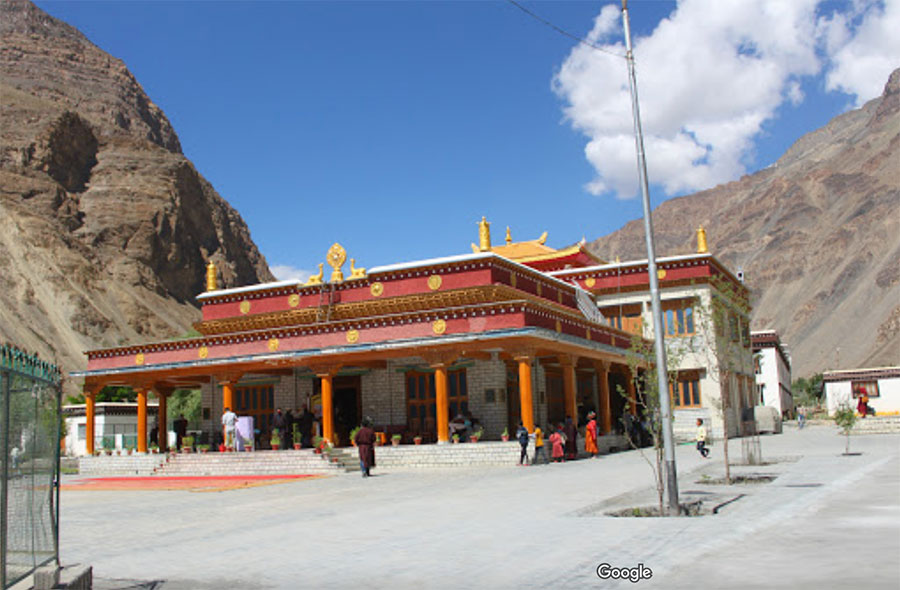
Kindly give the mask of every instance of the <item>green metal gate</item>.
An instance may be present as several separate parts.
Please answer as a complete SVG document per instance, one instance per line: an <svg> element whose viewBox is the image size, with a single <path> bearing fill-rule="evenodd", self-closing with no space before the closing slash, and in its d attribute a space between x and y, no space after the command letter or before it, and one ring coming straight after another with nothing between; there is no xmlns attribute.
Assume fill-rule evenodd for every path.
<svg viewBox="0 0 900 590"><path fill-rule="evenodd" d="M59 486L59 457L61 426L61 376L58 368L12 346L4 344L0 346L0 460L2 472L0 498L0 587L7 588L28 576L37 568L52 561L58 561Z"/></svg>

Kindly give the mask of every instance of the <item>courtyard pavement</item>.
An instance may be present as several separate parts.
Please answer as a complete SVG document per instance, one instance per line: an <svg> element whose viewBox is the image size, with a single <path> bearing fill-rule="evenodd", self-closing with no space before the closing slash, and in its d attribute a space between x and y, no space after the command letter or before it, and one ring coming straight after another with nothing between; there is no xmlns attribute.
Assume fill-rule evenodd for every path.
<svg viewBox="0 0 900 590"><path fill-rule="evenodd" d="M65 487L61 499L61 561L93 565L96 589L177 590L299 588L674 588L900 588L900 435L853 436L850 449L859 455L843 456L844 440L829 426L811 426L801 431L788 427L782 435L760 437L765 465L733 467L733 473L778 476L773 482L726 487L705 485L708 479L723 476L722 443L713 446L710 460L703 460L690 445L677 447L680 488L686 498L738 498L713 515L691 518L615 518L604 515L607 509L652 503L652 471L637 451L548 466L394 472L363 479L358 473L227 491L78 491ZM653 577L636 582L598 578L597 569L603 562L618 568L649 567ZM741 441L730 443L732 462L741 460Z"/></svg>

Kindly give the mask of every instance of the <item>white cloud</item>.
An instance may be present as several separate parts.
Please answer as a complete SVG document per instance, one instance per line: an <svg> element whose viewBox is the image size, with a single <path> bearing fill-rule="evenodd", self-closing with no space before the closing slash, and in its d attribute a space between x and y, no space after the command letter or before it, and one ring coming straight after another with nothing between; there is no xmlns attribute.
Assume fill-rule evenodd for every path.
<svg viewBox="0 0 900 590"><path fill-rule="evenodd" d="M662 186L667 194L703 189L738 177L746 171L744 164L765 121L773 118L782 103L801 104L804 98L800 80L820 74L832 54L836 64L828 81L831 87L860 94L870 79L883 86L891 69L881 71L891 59L884 51L898 37L889 35L891 19L900 0L892 0L883 16L872 3L861 0L843 6L847 16L835 13L817 21L818 0L718 0L681 0L675 9L649 36L633 39L649 178ZM598 174L586 187L591 193L630 198L638 192L630 98L625 61L578 44L563 63L553 81L554 91L567 102L563 112L573 127L589 137L584 153ZM587 39L615 53L625 54L618 3L603 7ZM842 65L845 61L872 63L863 73ZM862 33L874 34L875 40L859 41Z"/></svg>
<svg viewBox="0 0 900 590"><path fill-rule="evenodd" d="M857 106L881 94L885 82L892 71L900 66L900 0L886 0L883 4L870 0L858 2L855 11L851 15L834 14L821 20L826 49L831 58L832 63L826 75L826 89L838 90L855 96Z"/></svg>
<svg viewBox="0 0 900 590"><path fill-rule="evenodd" d="M270 265L270 269L273 275L279 280L296 280L304 282L313 274L311 271L300 269L287 265L276 265Z"/></svg>

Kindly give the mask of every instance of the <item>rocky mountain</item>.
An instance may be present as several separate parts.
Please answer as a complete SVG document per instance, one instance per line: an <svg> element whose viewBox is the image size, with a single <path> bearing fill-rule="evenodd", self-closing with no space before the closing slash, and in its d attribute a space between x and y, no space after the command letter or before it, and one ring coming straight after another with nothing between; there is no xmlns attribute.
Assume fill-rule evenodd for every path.
<svg viewBox="0 0 900 590"><path fill-rule="evenodd" d="M828 125L799 139L773 166L739 180L698 193L665 201L653 213L658 256L695 252L694 231L700 223L707 229L710 251L734 270L743 270L753 297L752 329L777 329L791 350L794 376L803 376L828 369L900 365L900 70L893 71L881 97L833 119ZM642 222L637 220L589 245L602 258L645 258Z"/></svg>
<svg viewBox="0 0 900 590"><path fill-rule="evenodd" d="M0 0L0 279L0 338L59 362L66 371L85 367L85 349L172 337L185 333L200 316L194 296L205 289L205 262L215 260L224 286L244 285L274 279L241 218L182 154L179 139L165 115L149 98L123 62L105 53L73 28L23 0Z"/></svg>

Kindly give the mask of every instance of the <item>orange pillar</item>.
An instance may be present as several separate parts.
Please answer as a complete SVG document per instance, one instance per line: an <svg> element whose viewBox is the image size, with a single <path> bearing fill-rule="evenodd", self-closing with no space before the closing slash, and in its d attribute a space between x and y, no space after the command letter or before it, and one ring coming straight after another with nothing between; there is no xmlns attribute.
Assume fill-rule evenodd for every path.
<svg viewBox="0 0 900 590"><path fill-rule="evenodd" d="M637 406L636 392L635 388L634 377L629 369L626 373L626 387L630 408L630 413L636 416L638 415Z"/></svg>
<svg viewBox="0 0 900 590"><path fill-rule="evenodd" d="M144 388L137 388L137 401L138 405L137 412L137 451L140 453L147 453L147 390Z"/></svg>
<svg viewBox="0 0 900 590"><path fill-rule="evenodd" d="M95 448L95 395L94 391L85 391L84 393L86 405L86 451L87 455L93 455Z"/></svg>
<svg viewBox="0 0 900 590"><path fill-rule="evenodd" d="M612 429L612 421L610 397L608 376L609 372L609 365L605 362L600 362L595 365L598 383L599 395L600 400L601 428L602 434L609 434Z"/></svg>
<svg viewBox="0 0 900 590"><path fill-rule="evenodd" d="M234 396L234 381L222 381L223 393L223 409L230 409L231 411L235 411Z"/></svg>
<svg viewBox="0 0 900 590"><path fill-rule="evenodd" d="M575 364L573 359L560 359L562 364L564 393L565 412L567 417L571 417L577 427L578 423L576 396L576 385Z"/></svg>
<svg viewBox="0 0 900 590"><path fill-rule="evenodd" d="M321 379L321 393L322 415L322 437L329 442L333 441L334 426L333 421L333 377L331 373L318 375Z"/></svg>
<svg viewBox="0 0 900 590"><path fill-rule="evenodd" d="M434 365L435 371L436 413L437 443L442 444L449 442L449 413L448 390L448 381L447 366L443 364Z"/></svg>
<svg viewBox="0 0 900 590"><path fill-rule="evenodd" d="M534 432L534 421L531 364L532 356L521 356L514 358L518 363L519 386L521 417L524 427L530 432Z"/></svg>
<svg viewBox="0 0 900 590"><path fill-rule="evenodd" d="M161 451L164 452L167 450L167 430L166 426L167 422L167 402L168 392L159 390L157 390L158 398L157 435L157 443Z"/></svg>

